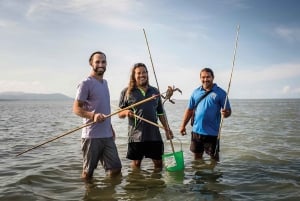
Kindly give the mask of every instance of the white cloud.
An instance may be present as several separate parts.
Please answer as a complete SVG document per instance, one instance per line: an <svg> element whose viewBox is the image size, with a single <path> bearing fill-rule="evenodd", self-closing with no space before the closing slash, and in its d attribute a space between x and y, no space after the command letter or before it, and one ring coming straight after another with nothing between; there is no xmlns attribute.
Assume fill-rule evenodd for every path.
<svg viewBox="0 0 300 201"><path fill-rule="evenodd" d="M3 29L9 28L15 26L15 22L8 20L0 19L0 28L5 28Z"/></svg>
<svg viewBox="0 0 300 201"><path fill-rule="evenodd" d="M300 95L300 86L290 87L292 86L287 85L283 87L281 92L284 94L285 94Z"/></svg>
<svg viewBox="0 0 300 201"><path fill-rule="evenodd" d="M291 87L289 86L284 86L282 90L283 93L285 94L290 92L291 91Z"/></svg>
<svg viewBox="0 0 300 201"><path fill-rule="evenodd" d="M277 65L267 66L263 66L247 68L250 70L242 70L236 69L235 81L236 79L240 82L249 82L249 81L253 82L270 81L274 81L292 78L296 78L300 76L300 64L275 64Z"/></svg>
<svg viewBox="0 0 300 201"><path fill-rule="evenodd" d="M231 86L229 96L232 98L289 98L300 97L300 80L297 81L300 76L300 64L280 64L276 65L260 67L249 67L248 70L243 70L239 69L239 66L236 66L233 73ZM162 92L166 90L168 85L174 85L182 90L183 94L175 93L173 98L178 99L188 99L195 88L201 85L199 78L199 73L200 69L196 68L187 68L184 66L172 63L166 63L162 61L157 65L155 67L160 89ZM110 76L107 76L112 90L111 91L112 98L115 99L119 97L120 90L127 85L129 77L129 67L125 71L127 75L118 75L109 72ZM231 69L222 70L222 69L215 69L215 82L222 88L227 91L230 74ZM150 82L154 87L156 84L150 63L149 65L148 63ZM162 68L165 66L172 66L172 68ZM118 82L114 84L113 80L118 80Z"/></svg>
<svg viewBox="0 0 300 201"><path fill-rule="evenodd" d="M249 4L248 6L247 1L243 0L228 0L223 2L225 3L223 4L226 4L232 7L235 7L240 9L244 9L249 8Z"/></svg>
<svg viewBox="0 0 300 201"><path fill-rule="evenodd" d="M1 35L5 42L0 53L3 57L0 64L3 72L0 77L1 91L8 90L31 92L45 92L54 91L72 95L81 76L85 77L88 73L83 70L87 65L86 58L89 52L99 48L108 54L110 67L105 76L110 84L111 94L114 99L119 97L120 90L127 85L131 66L135 62L145 62L147 66L151 68L146 44L142 32L142 28L146 28L147 33L159 83L162 91L169 85L174 85L183 91L183 95L174 94L176 99L188 98L194 89L201 84L199 80L199 71L202 66L212 66L216 76L215 82L225 90L228 85L231 67L226 64L230 62L232 54L232 36L230 36L230 47L226 47L228 35L227 25L223 27L213 23L208 27L207 23L214 19L209 12L192 12L192 5L178 6L174 4L167 8L161 8L168 3L159 1L143 1L121 0L84 0L61 1L57 0L47 1L32 0L7 6L8 14L0 21ZM292 63L278 64L270 66L255 66L246 63L241 67L239 63L234 69L230 94L235 98L247 98L251 96L259 98L264 96L278 97L294 93L300 97L299 90L300 64ZM258 56L256 49L249 48L249 52L243 53L251 58L256 58L255 63L277 62L296 61L298 56L293 59L294 51L280 51L280 57L275 61L276 53L271 58ZM288 41L300 41L300 29L281 26L272 32ZM233 5L243 5L244 1L227 1ZM249 39L246 33L241 33L242 43ZM262 51L269 52L267 41L263 41L264 45ZM150 75L151 83L156 86L152 71ZM157 8L155 15L151 15L153 8ZM258 42L262 36L257 36L254 42ZM18 60L15 56L19 51L25 54L18 54ZM279 49L277 45L274 41L274 48ZM222 33L219 39L217 33Z"/></svg>
<svg viewBox="0 0 300 201"><path fill-rule="evenodd" d="M281 37L282 38L290 42L300 42L300 28L296 27L297 28L282 27L278 27L276 28L275 29L275 33Z"/></svg>
<svg viewBox="0 0 300 201"><path fill-rule="evenodd" d="M249 70L240 70L237 68L233 75L232 94L234 98L295 98L300 97L299 89L300 87L300 79L299 81L300 73L300 64L294 63L296 64L278 64L269 66L253 67L248 67Z"/></svg>
<svg viewBox="0 0 300 201"><path fill-rule="evenodd" d="M56 1L47 2L49 1L37 1L31 4L25 15L31 20L40 20L38 19L48 20L49 16L55 16L55 13L58 13L62 15L72 15L81 17L90 21L94 21L100 24L105 25L116 28L131 29L135 29L138 27L138 23L131 19L130 18L130 13L134 14L134 10L133 6L138 7L143 5L138 2L127 0L123 0L119 1L115 0L100 0L102 1L94 0L88 0L86 1L76 0L74 1L64 1L63 3L60 1L54 2Z"/></svg>

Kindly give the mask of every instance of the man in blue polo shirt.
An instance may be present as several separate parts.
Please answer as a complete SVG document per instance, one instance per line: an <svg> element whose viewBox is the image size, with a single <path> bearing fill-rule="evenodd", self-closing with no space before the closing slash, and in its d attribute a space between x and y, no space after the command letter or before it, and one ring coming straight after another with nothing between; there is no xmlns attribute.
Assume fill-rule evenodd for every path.
<svg viewBox="0 0 300 201"><path fill-rule="evenodd" d="M214 161L219 161L219 144L218 137L221 118L221 114L225 119L231 115L231 109L229 101L225 104L226 98L226 92L214 83L213 84L214 76L213 71L209 68L205 68L200 71L200 78L202 85L194 90L190 98L187 109L185 111L180 129L180 133L183 135L186 135L186 125L194 114L194 119L192 131L190 150L194 153L194 160L202 159L204 152L210 156Z"/></svg>

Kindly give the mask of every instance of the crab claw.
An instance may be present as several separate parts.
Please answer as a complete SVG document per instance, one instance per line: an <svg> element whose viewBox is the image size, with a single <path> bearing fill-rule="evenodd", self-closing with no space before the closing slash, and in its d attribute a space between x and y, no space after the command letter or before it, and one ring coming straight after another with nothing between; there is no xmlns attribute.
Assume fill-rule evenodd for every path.
<svg viewBox="0 0 300 201"><path fill-rule="evenodd" d="M177 90L178 91L182 94L182 91L178 88L177 88L173 91Z"/></svg>

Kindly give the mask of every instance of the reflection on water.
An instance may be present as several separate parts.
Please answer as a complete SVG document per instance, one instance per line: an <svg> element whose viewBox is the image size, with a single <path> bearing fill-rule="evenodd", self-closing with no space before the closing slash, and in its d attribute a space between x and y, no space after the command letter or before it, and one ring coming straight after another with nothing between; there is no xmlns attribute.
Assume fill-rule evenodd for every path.
<svg viewBox="0 0 300 201"><path fill-rule="evenodd" d="M128 200L144 200L148 198L154 197L158 194L162 193L164 189L166 186L161 174L161 173L150 172L141 170L131 170L133 171L129 171L127 176L126 176L124 180L124 184L123 188L125 192L122 196L123 199Z"/></svg>
<svg viewBox="0 0 300 201"><path fill-rule="evenodd" d="M299 169L300 165L300 140L299 136L300 124L300 100L232 100L233 113L232 117L224 121L221 139L221 150L220 163L216 165L211 163L208 156L202 161L193 161L193 155L189 152L190 134L183 137L179 135L179 126L187 101L176 101L176 105L170 104L165 105L169 122L174 134L181 141L173 140L176 151L182 148L185 167L183 171L171 172L164 170L158 173L153 171L153 162L149 159L143 159L141 170L131 170L130 161L126 159L127 143L127 120L112 117L112 122L117 135L116 141L123 166L122 175L116 178L108 178L105 174L103 168L99 167L95 170L94 177L90 182L86 183L80 177L82 169L82 158L80 148L80 131L74 133L58 140L31 151L19 157L15 157L16 154L82 124L81 119L71 113L72 102L34 101L17 101L13 102L5 101L0 102L1 111L0 126L0 201L20 201L29 200L43 201L106 200L206 200L210 201L223 200L262 200L266 201L281 200L295 201L299 199L300 195L299 189L300 181ZM165 142L166 153L171 153L170 143Z"/></svg>
<svg viewBox="0 0 300 201"><path fill-rule="evenodd" d="M187 197L191 200L199 199L202 200L217 200L221 198L224 200L232 200L220 194L222 191L222 185L217 186L223 174L210 168L209 169L202 167L200 168L191 168L187 171L168 172L164 171L157 173L153 171L143 170L133 170L129 169L126 175L113 178L108 177L100 178L95 178L85 184L86 192L83 200L150 200L154 199L161 200L188 200Z"/></svg>
<svg viewBox="0 0 300 201"><path fill-rule="evenodd" d="M86 190L85 194L83 198L84 201L101 200L109 200L113 201L114 200L118 200L116 197L116 192L117 194L116 188L121 182L121 176L118 176L113 178L107 177L105 177L101 179L93 178L93 179L89 181L85 181L85 186Z"/></svg>
<svg viewBox="0 0 300 201"><path fill-rule="evenodd" d="M140 170L130 170L126 176L120 176L112 178L107 177L100 179L98 178L94 178L90 181L85 183L86 191L85 195L83 200L144 200L148 198L154 197L158 194L163 192L163 190L166 186L165 182L162 177L162 173L157 173Z"/></svg>
<svg viewBox="0 0 300 201"><path fill-rule="evenodd" d="M215 160L210 159L206 161L201 159L202 160L197 160L191 161L191 167L195 169L209 169L213 170L216 167L217 163Z"/></svg>

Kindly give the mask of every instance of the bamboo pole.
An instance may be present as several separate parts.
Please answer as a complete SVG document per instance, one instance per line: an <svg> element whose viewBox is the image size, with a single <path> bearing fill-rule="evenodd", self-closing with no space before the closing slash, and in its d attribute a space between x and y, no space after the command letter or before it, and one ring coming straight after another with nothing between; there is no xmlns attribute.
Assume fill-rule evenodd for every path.
<svg viewBox="0 0 300 201"><path fill-rule="evenodd" d="M16 155L16 157L17 157L25 153L42 146L48 143L53 141L70 134L85 127L89 126L97 122L89 122L89 123L82 125L73 129L51 139L45 142L39 144ZM162 94L156 94L158 95L154 95L148 98L131 105L122 109L116 111L110 114L105 116L105 118L108 118L119 113L123 111L134 107L138 105L142 104L151 100L161 95Z"/></svg>
<svg viewBox="0 0 300 201"><path fill-rule="evenodd" d="M235 44L235 45L233 57L232 66L230 77L227 90L226 95L224 106L223 110L224 109L226 109L226 107L228 99L228 95L230 90L232 78L234 67L235 66L236 52L238 44L239 32L240 27L238 24L237 29L236 37ZM214 155L216 155L218 150L219 145L221 136L221 131L223 123L224 118L222 114L221 118L218 134L216 147Z"/></svg>
<svg viewBox="0 0 300 201"><path fill-rule="evenodd" d="M157 86L159 92L160 94L160 91L158 81L156 76L156 72L155 71L153 62L151 54L149 45L145 30L144 28L143 30L144 34L148 50L148 51L150 58L151 63L153 71ZM169 129L170 131L170 129L166 113L163 106L162 102L161 103L164 111L164 115L166 122L168 131ZM175 152L173 143L171 137L170 140L169 138L170 142L173 153Z"/></svg>
<svg viewBox="0 0 300 201"><path fill-rule="evenodd" d="M161 125L156 123L142 117L135 114L134 113L134 117L135 117L142 120L143 121L144 121L152 125L162 129L166 129Z"/></svg>
<svg viewBox="0 0 300 201"><path fill-rule="evenodd" d="M152 125L162 129L166 129L161 125L156 123L142 117L133 113L133 115L134 117L146 122ZM119 108L120 107L114 106L116 105L111 105L111 106Z"/></svg>

